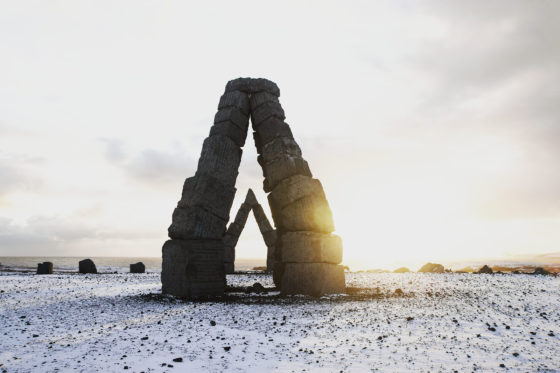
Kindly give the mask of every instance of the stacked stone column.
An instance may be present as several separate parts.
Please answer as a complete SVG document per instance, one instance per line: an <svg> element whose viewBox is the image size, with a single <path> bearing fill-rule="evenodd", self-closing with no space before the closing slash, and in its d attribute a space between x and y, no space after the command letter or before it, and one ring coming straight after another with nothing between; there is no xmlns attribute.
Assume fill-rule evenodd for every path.
<svg viewBox="0 0 560 373"><path fill-rule="evenodd" d="M242 153L241 149L246 139L249 115L249 98L247 93L236 90L229 90L221 97L210 134L204 142L196 173L185 181L181 198L172 216L172 223L168 229L170 239L163 245L162 282L162 291L176 296L194 298L203 296L223 294L225 287L224 258L224 247L222 239L225 231L236 190L235 185Z"/></svg>
<svg viewBox="0 0 560 373"><path fill-rule="evenodd" d="M256 148L259 155L258 160L263 170L265 192L270 192L268 199L276 229L276 239L273 272L274 281L284 294L312 294L337 293L345 291L345 283L343 267L338 264L342 262L342 243L340 237L333 235L334 225L331 211L320 182L313 178L307 162L303 159L301 150L294 138L289 126L285 121L285 115L278 98L280 94L278 87L272 82L262 79L238 79L228 83L226 89L246 91L250 96L250 112Z"/></svg>

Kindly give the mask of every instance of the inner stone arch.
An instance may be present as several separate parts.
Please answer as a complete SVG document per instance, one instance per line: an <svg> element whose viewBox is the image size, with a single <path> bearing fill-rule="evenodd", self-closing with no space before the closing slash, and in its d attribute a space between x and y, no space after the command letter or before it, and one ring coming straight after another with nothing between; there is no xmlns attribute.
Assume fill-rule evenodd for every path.
<svg viewBox="0 0 560 373"><path fill-rule="evenodd" d="M228 227L226 232L222 240L224 245L224 267L226 275L234 273L235 256L237 243L244 228L250 213L252 212L267 249L266 271L271 273L274 263L274 258L276 239L277 238L276 231L271 225L262 207L257 200L253 191L249 189L245 199L238 210L233 221Z"/></svg>
<svg viewBox="0 0 560 373"><path fill-rule="evenodd" d="M250 116L259 163L263 171L263 188L266 193L276 229L272 270L275 284L285 294L319 294L343 292L345 288L344 271L339 264L342 260L342 242L339 236L333 235L334 225L331 211L321 184L318 179L313 179L308 165L285 120L285 113L279 101L280 91L276 84L266 79L239 78L228 82L221 98L209 136L205 139L195 175L185 180L181 198L172 214L172 223L168 229L169 239L162 248L162 292L182 297L198 297L224 294L226 282L224 262L227 240L226 227L236 190L235 185L243 147L246 140Z"/></svg>

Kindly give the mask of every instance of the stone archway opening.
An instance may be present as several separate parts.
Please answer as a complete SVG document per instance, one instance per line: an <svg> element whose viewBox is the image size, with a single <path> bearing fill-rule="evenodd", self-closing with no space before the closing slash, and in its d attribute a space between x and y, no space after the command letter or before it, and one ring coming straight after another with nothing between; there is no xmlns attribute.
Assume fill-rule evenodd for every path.
<svg viewBox="0 0 560 373"><path fill-rule="evenodd" d="M335 235L333 217L320 181L313 178L307 162L303 159L301 150L293 137L290 127L285 121L285 113L279 101L280 91L276 84L266 79L239 78L228 82L218 105L218 109L208 137L204 141L196 173L185 180L181 198L172 216L172 223L168 229L169 239L162 248L162 292L182 297L197 297L223 294L226 283L226 263L233 263L227 254L235 235L239 236L241 231L235 221L226 229L232 204L236 191L235 185L242 154L251 118L254 140L258 155L257 159L263 171L263 189L267 194L275 229L265 231L270 237L264 241L270 243L274 235L274 252L271 261L274 282L283 294L317 294L340 293L346 288L342 265L342 240ZM249 214L244 210L241 217Z"/></svg>

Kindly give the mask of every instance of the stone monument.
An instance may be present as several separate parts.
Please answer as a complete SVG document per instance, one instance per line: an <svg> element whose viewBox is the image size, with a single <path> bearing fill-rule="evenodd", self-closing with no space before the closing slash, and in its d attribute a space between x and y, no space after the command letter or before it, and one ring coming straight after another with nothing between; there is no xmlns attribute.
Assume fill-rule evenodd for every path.
<svg viewBox="0 0 560 373"><path fill-rule="evenodd" d="M228 82L221 98L209 136L204 142L196 173L185 181L182 196L172 216L172 223L168 230L170 239L163 245L162 292L182 297L193 297L221 295L225 287L225 272L233 269L223 263L233 263L232 252L226 249L240 233L250 210L247 206L240 211L226 233L226 227L236 190L235 184L250 117L253 131L253 135L264 177L263 188L268 194L268 200L276 230L271 227L261 207L252 209L267 244L275 248L269 262L273 270L274 281L284 294L317 294L338 293L345 291L344 268L338 264L342 261L342 243L340 237L333 235L334 225L331 211L320 181L314 179L288 124L284 122L285 114L279 101L280 92L276 84L266 79L239 78Z"/></svg>

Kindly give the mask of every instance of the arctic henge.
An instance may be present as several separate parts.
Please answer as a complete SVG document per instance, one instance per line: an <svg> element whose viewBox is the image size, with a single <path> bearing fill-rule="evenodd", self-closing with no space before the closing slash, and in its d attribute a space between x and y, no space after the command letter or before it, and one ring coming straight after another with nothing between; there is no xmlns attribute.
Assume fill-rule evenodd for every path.
<svg viewBox="0 0 560 373"><path fill-rule="evenodd" d="M185 179L181 198L172 214L172 222L168 229L169 240L164 243L162 251L162 292L174 296L192 298L223 295L226 285L226 273L233 272L235 245L252 208L268 250L267 270L272 272L275 284L282 294L302 294L317 295L345 292L345 280L342 259L342 239L331 233L335 230L332 214L320 181L313 178L307 162L303 159L301 150L294 139L279 100L280 92L277 84L265 79L240 78L228 82L219 102L218 109L209 135L204 141L195 176ZM275 228L271 227L262 209L250 191L235 220L227 227L236 190L235 185L250 118L253 130L253 135L264 178L263 187L266 192Z"/></svg>

